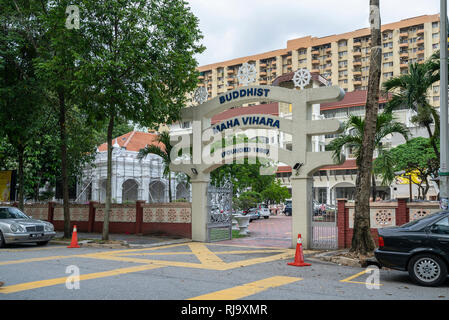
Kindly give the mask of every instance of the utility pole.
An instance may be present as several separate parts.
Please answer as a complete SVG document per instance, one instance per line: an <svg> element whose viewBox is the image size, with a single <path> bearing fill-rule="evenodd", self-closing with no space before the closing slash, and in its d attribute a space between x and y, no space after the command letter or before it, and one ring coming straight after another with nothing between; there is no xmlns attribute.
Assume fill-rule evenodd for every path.
<svg viewBox="0 0 449 320"><path fill-rule="evenodd" d="M447 0L440 0L440 114L440 173L439 171L440 179L440 208L446 211L449 207L449 157L448 146L449 142L448 127L448 49L448 45Z"/></svg>

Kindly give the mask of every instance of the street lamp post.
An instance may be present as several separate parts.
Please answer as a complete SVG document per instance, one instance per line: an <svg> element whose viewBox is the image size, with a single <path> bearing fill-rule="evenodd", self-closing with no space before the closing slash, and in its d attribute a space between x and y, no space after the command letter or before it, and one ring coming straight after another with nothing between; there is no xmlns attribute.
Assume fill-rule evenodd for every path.
<svg viewBox="0 0 449 320"><path fill-rule="evenodd" d="M448 127L448 53L447 8L447 0L440 0L440 113L441 111L440 120L440 170L439 174L440 178L440 207L444 210L448 209L449 203L449 172L448 167L449 163L448 140L449 142Z"/></svg>

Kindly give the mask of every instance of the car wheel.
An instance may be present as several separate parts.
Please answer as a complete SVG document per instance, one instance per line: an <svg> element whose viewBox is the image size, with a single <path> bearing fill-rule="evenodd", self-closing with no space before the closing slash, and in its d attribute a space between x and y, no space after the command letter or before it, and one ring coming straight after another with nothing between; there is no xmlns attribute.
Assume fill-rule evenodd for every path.
<svg viewBox="0 0 449 320"><path fill-rule="evenodd" d="M412 257L408 265L408 271L411 278L417 283L424 286L437 286L441 284L446 280L447 274L447 267L444 261L437 256L430 254L421 254L416 256Z"/></svg>
<svg viewBox="0 0 449 320"><path fill-rule="evenodd" d="M264 216L264 219L268 219L270 217L268 216Z"/></svg>
<svg viewBox="0 0 449 320"><path fill-rule="evenodd" d="M35 243L39 246L43 246L47 245L49 241L39 241L41 242L37 242Z"/></svg>
<svg viewBox="0 0 449 320"><path fill-rule="evenodd" d="M5 245L5 241L2 233L0 230L0 248L3 248Z"/></svg>

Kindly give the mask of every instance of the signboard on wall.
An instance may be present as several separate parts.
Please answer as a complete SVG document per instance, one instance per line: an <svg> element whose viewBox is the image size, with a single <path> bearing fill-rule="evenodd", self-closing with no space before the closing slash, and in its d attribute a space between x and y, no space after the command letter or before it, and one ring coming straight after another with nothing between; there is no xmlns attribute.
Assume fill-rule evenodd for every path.
<svg viewBox="0 0 449 320"><path fill-rule="evenodd" d="M0 202L6 202L13 201L15 200L16 180L16 171L14 170L10 170L8 171L0 171Z"/></svg>

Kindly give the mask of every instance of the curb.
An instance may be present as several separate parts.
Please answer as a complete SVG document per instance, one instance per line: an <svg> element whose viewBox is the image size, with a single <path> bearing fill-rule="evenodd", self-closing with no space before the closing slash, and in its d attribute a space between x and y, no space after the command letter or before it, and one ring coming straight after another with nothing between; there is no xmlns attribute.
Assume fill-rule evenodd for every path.
<svg viewBox="0 0 449 320"><path fill-rule="evenodd" d="M120 241L120 244L110 244L104 243L106 244L97 243L91 240L82 240L78 241L80 246L86 248L108 248L112 249L131 248L147 248L163 246L175 244L187 243L192 241L189 239L179 239L177 240L173 240L163 241L155 243L149 244L133 244L126 241ZM70 242L66 241L51 240L50 242L51 244L70 245Z"/></svg>

